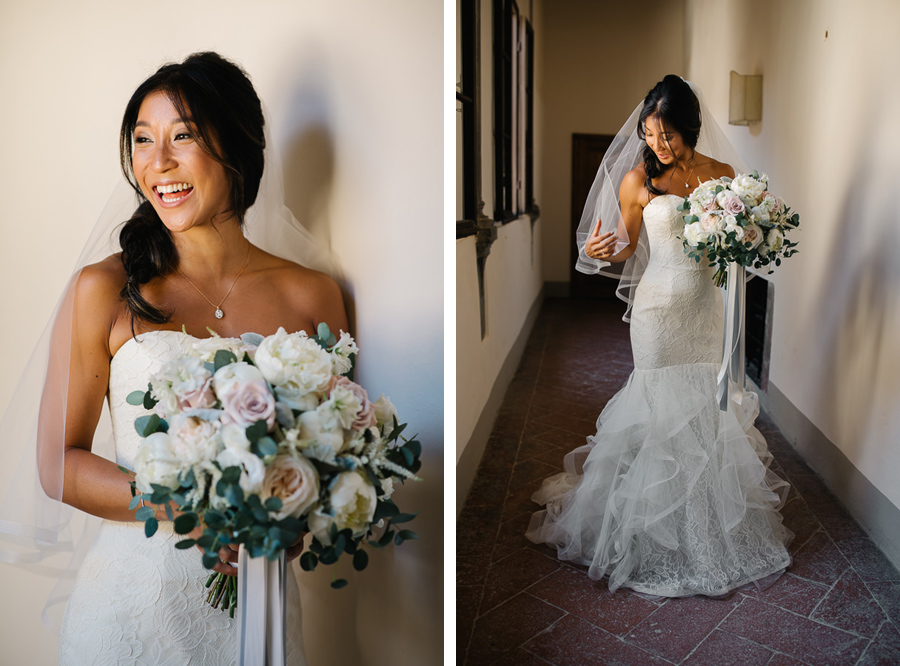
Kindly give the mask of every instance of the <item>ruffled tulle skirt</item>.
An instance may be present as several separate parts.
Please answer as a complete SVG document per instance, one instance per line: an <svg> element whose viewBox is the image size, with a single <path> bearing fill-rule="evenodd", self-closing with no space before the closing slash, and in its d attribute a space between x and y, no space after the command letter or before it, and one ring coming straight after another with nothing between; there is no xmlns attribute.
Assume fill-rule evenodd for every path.
<svg viewBox="0 0 900 666"><path fill-rule="evenodd" d="M612 398L598 419L596 435L565 457L565 472L545 480L533 499L546 507L533 516L526 536L533 541L556 546L559 558L587 566L589 575L596 580L608 575L610 590L623 586L646 594L671 597L699 594L717 596L784 570L791 562L786 547L793 534L783 526L778 510L786 498L788 485L767 468L771 460L763 437L753 426L758 410L755 393L743 393L740 404L733 402L722 412L715 399L717 366L708 362L634 371L624 388Z"/></svg>

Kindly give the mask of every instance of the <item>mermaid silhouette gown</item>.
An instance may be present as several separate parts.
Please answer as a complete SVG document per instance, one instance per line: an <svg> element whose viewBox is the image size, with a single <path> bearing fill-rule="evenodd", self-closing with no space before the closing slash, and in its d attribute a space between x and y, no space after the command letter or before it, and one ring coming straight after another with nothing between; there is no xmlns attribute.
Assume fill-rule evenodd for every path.
<svg viewBox="0 0 900 666"><path fill-rule="evenodd" d="M161 522L157 533L149 539L144 536L143 523L104 521L77 575L74 588L67 605L60 636L60 664L76 666L108 664L217 666L236 663L236 619L206 604L206 581L210 572L202 567L198 549L176 550L174 544L185 537L175 534L170 522ZM152 331L128 340L111 360L108 398L112 417L117 463L132 470L140 438L132 424L143 409L125 403L128 393L147 386L149 375L177 354L189 351L190 339L178 331ZM289 575L286 593L286 664L306 664L302 642L299 591L293 577Z"/></svg>
<svg viewBox="0 0 900 666"><path fill-rule="evenodd" d="M545 480L532 499L547 507L533 516L526 537L555 546L561 559L587 566L589 576L597 580L608 574L610 590L623 586L655 596L721 595L744 584L784 570L791 562L786 546L792 536L777 513L789 486L767 468L771 459L762 436L752 425L758 413L755 393L745 394L740 405L730 402L728 412L721 411L715 399L723 336L722 301L709 269L686 256L679 238L683 225L675 194L653 198L642 213L650 248L649 264L636 290L630 328L635 368L623 389L610 400L598 418L596 434L565 458L565 472Z"/></svg>

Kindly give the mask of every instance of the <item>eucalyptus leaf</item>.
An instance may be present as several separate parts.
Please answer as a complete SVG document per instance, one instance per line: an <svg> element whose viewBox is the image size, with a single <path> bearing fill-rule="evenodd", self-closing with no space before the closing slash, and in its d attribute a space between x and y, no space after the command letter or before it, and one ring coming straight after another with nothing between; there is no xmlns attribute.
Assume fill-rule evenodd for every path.
<svg viewBox="0 0 900 666"><path fill-rule="evenodd" d="M300 564L302 569L306 571L313 571L318 563L318 558L313 552L308 551L301 555L300 560Z"/></svg>
<svg viewBox="0 0 900 666"><path fill-rule="evenodd" d="M348 582L344 579L336 579L331 583L331 587L335 589L341 589L347 586Z"/></svg>
<svg viewBox="0 0 900 666"><path fill-rule="evenodd" d="M205 552L202 557L202 562L204 567L208 569L213 569L219 561L219 556L215 553Z"/></svg>
<svg viewBox="0 0 900 666"><path fill-rule="evenodd" d="M218 350L215 355L214 360L215 371L217 371L223 367L236 362L237 358L233 352L226 350Z"/></svg>
<svg viewBox="0 0 900 666"><path fill-rule="evenodd" d="M138 390L136 391L130 392L126 398L126 402L131 405L135 406L139 406L143 405L144 401L144 397L146 392Z"/></svg>
<svg viewBox="0 0 900 666"><path fill-rule="evenodd" d="M152 537L156 533L158 526L158 522L156 518L152 517L146 520L144 524L144 529L146 537Z"/></svg>
<svg viewBox="0 0 900 666"><path fill-rule="evenodd" d="M154 516L155 512L153 508L148 506L144 506L137 510L135 516L136 520L141 521L146 521Z"/></svg>
<svg viewBox="0 0 900 666"><path fill-rule="evenodd" d="M391 524L398 524L408 522L414 519L418 514L414 513L410 514L402 513L391 518Z"/></svg>
<svg viewBox="0 0 900 666"><path fill-rule="evenodd" d="M247 427L245 433L248 440L252 443L256 442L266 435L268 428L265 420L258 420L252 425Z"/></svg>
<svg viewBox="0 0 900 666"><path fill-rule="evenodd" d="M146 437L158 431L162 419L156 414L150 414L139 417L135 419L135 429L141 437Z"/></svg>
<svg viewBox="0 0 900 666"><path fill-rule="evenodd" d="M199 524L199 520L196 514L192 513L184 513L176 518L173 523L174 531L178 534L186 534L190 532Z"/></svg>
<svg viewBox="0 0 900 666"><path fill-rule="evenodd" d="M196 545L196 539L185 539L180 541L176 542L175 547L176 549L183 550L188 549Z"/></svg>
<svg viewBox="0 0 900 666"><path fill-rule="evenodd" d="M360 549L361 550L357 550L353 557L353 566L355 570L359 571L363 571L367 567L368 563L368 554L364 550Z"/></svg>

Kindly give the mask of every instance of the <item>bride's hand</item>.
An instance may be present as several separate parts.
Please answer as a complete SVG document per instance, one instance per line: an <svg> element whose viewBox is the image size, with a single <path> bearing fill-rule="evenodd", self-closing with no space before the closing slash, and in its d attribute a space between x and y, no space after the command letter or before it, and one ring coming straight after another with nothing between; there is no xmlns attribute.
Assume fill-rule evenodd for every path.
<svg viewBox="0 0 900 666"><path fill-rule="evenodd" d="M304 547L303 541L307 533L303 533L294 544L290 546L285 550L286 562L290 562L298 557L302 554Z"/></svg>
<svg viewBox="0 0 900 666"><path fill-rule="evenodd" d="M219 562L213 567L213 571L231 576L237 576L238 548L238 544L229 544L218 550ZM193 539L197 539L202 536L203 530L202 526L198 526L185 537ZM203 552L207 552L199 546L195 546Z"/></svg>
<svg viewBox="0 0 900 666"><path fill-rule="evenodd" d="M590 258L603 260L607 260L615 254L615 250L618 239L615 232L608 232L601 234L599 232L599 223L591 235L586 242L584 250L586 255Z"/></svg>

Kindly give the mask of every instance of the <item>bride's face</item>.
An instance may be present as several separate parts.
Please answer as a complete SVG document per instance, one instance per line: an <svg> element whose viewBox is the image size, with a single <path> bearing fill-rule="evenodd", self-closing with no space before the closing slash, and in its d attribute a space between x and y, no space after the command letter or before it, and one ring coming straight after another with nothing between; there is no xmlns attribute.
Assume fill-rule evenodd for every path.
<svg viewBox="0 0 900 666"><path fill-rule="evenodd" d="M229 217L220 215L229 207L230 183L223 166L206 154L194 138L189 120L182 117L164 92L156 92L147 96L140 107L134 133L133 170L141 189L169 230L173 232L182 232L199 225L209 224L216 215L218 221Z"/></svg>
<svg viewBox="0 0 900 666"><path fill-rule="evenodd" d="M690 149L684 142L681 134L673 129L665 127L656 115L652 115L645 121L644 130L646 142L656 155L660 162L667 166L686 159L690 157Z"/></svg>

